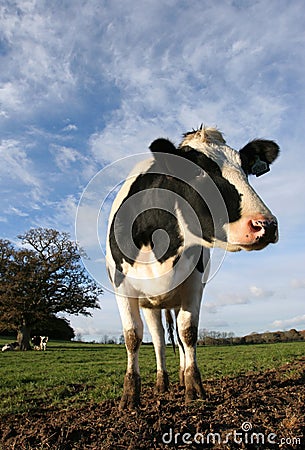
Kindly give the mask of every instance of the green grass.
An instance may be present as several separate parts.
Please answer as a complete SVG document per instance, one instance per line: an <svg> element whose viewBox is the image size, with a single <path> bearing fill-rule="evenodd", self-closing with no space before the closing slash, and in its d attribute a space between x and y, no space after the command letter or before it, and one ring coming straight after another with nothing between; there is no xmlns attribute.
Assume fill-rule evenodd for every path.
<svg viewBox="0 0 305 450"><path fill-rule="evenodd" d="M42 407L57 406L63 408L72 407L85 402L99 402L106 399L115 398L121 395L124 375L126 368L126 354L124 346L116 345L86 344L78 343L49 342L47 352L8 352L0 354L0 414L29 412ZM279 366L305 354L305 342L294 343L224 347L198 347L198 362L203 380L225 376L235 376L252 371L259 371ZM153 346L142 346L140 352L140 364L142 379L142 386L154 383L155 377L155 363ZM167 362L169 375L172 382L178 382L178 374L179 358L168 346L167 351ZM6 340L0 339L0 345L4 344Z"/></svg>

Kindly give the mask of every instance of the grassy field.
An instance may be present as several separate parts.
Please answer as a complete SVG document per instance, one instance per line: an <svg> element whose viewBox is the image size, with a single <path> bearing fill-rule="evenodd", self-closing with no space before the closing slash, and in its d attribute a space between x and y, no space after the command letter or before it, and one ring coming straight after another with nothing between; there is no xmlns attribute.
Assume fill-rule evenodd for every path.
<svg viewBox="0 0 305 450"><path fill-rule="evenodd" d="M63 408L69 408L84 402L99 402L105 399L120 397L122 391L123 379L126 367L126 355L124 346L117 345L88 344L73 342L49 342L47 352L8 352L0 354L0 375L1 379L0 392L0 414L29 412L40 407L57 406ZM305 354L305 342L294 343L225 347L198 347L198 362L202 375L203 380L225 376L235 376L252 371L259 371L281 365ZM140 348L140 363L143 389L148 384L153 384L155 377L155 363L153 347L147 345ZM167 352L167 363L171 382L178 382L178 374L179 358L169 346ZM0 346L9 341L0 339Z"/></svg>

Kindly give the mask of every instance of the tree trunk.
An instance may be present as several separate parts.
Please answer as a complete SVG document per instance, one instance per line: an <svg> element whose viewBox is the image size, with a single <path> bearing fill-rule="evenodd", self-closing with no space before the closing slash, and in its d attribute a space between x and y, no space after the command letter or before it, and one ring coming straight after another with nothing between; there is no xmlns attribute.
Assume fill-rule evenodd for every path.
<svg viewBox="0 0 305 450"><path fill-rule="evenodd" d="M17 341L19 345L19 349L24 351L29 350L31 349L30 342L30 329L28 326L24 325L19 328L17 336Z"/></svg>

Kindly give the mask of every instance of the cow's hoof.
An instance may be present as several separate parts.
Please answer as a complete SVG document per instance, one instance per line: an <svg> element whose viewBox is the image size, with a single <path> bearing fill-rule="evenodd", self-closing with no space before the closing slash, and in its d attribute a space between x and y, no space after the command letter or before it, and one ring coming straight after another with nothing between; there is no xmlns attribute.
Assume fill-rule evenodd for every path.
<svg viewBox="0 0 305 450"><path fill-rule="evenodd" d="M157 393L164 393L168 391L169 387L169 380L168 373L165 371L158 371L157 374L157 378L156 385L155 389Z"/></svg>
<svg viewBox="0 0 305 450"><path fill-rule="evenodd" d="M120 402L119 409L121 410L130 409L134 409L140 405L140 401L141 381L139 374L135 373L126 373L124 380L124 388L122 397Z"/></svg>
<svg viewBox="0 0 305 450"><path fill-rule="evenodd" d="M185 370L185 402L186 404L198 399L205 399L205 392L202 385L201 378L199 370L197 366L192 365Z"/></svg>

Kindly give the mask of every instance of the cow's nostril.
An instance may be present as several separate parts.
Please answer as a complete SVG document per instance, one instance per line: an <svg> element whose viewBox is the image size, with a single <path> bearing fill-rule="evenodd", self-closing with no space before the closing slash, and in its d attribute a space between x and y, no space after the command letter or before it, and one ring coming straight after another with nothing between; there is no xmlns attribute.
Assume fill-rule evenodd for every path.
<svg viewBox="0 0 305 450"><path fill-rule="evenodd" d="M263 218L250 219L248 222L248 228L249 236L252 236L256 241L262 239L266 242L276 242L278 238L277 227L277 222L275 218L271 218L261 217Z"/></svg>
<svg viewBox="0 0 305 450"><path fill-rule="evenodd" d="M250 226L251 231L253 231L255 233L260 232L262 229L263 228L263 224L257 221L251 220L249 224Z"/></svg>

